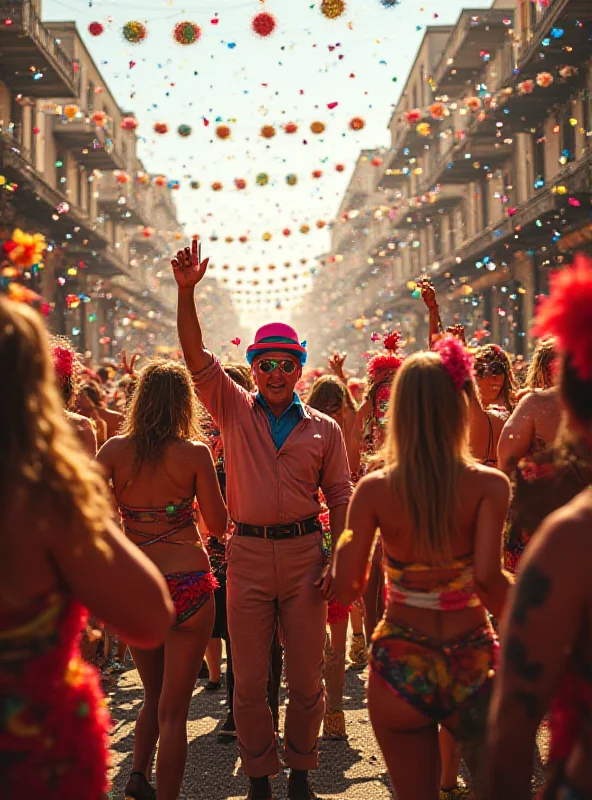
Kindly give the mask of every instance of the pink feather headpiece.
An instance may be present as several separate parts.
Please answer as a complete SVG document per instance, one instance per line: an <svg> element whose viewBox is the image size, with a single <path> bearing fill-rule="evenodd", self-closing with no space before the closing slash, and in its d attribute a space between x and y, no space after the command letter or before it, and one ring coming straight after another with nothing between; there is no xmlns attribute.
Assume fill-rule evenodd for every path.
<svg viewBox="0 0 592 800"><path fill-rule="evenodd" d="M468 352L460 340L454 337L448 336L437 341L433 346L432 350L439 355L445 368L452 378L455 386L460 391L472 379L474 372L473 364L474 362L473 356Z"/></svg>
<svg viewBox="0 0 592 800"><path fill-rule="evenodd" d="M550 278L550 295L539 302L532 334L536 336L552 335L556 337L560 349L568 355L571 363L581 380L592 381L592 260L583 254L577 254L573 266L554 273Z"/></svg>
<svg viewBox="0 0 592 800"><path fill-rule="evenodd" d="M74 381L78 371L78 366L76 353L68 340L60 337L54 337L52 347L52 352L55 372L59 382L64 383L69 380Z"/></svg>
<svg viewBox="0 0 592 800"><path fill-rule="evenodd" d="M386 352L376 354L368 361L367 372L370 379L374 381L382 373L385 377L390 373L396 373L403 362L403 357L399 355L401 332L397 330L384 334L383 341L384 347Z"/></svg>

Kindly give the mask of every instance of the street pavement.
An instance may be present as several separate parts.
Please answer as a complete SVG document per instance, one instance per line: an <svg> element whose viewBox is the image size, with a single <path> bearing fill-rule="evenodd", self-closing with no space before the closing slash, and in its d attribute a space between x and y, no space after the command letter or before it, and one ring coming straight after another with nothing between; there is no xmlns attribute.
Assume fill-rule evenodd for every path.
<svg viewBox="0 0 592 800"><path fill-rule="evenodd" d="M348 670L346 678L344 705L349 738L347 742L320 741L320 769L313 776L313 785L322 800L384 800L395 797L379 748L375 740L368 718L364 694L365 673ZM248 782L240 770L236 743L218 744L215 737L227 714L224 689L216 693L204 692L204 681L199 681L191 703L188 726L189 746L186 772L180 800L244 800ZM123 800L123 790L131 769L133 744L133 724L142 700L142 688L136 669L128 669L109 692L111 713L115 723L112 735L112 799ZM273 782L275 797L282 800L287 797L287 774L283 771ZM546 730L539 735L539 750L546 752ZM541 767L537 758L536 783L540 785Z"/></svg>

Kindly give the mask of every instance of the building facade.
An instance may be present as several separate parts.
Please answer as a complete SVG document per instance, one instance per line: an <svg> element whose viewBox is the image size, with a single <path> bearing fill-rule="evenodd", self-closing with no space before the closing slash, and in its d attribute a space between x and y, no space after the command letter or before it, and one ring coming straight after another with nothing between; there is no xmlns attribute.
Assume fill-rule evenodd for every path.
<svg viewBox="0 0 592 800"><path fill-rule="evenodd" d="M414 281L428 275L437 287L444 324L463 323L474 342L487 337L517 354L528 355L533 345L528 336L538 295L546 291L549 271L565 263L576 249L590 247L592 144L591 134L592 74L588 32L592 16L592 4L578 0L552 0L546 5L525 0L497 0L489 10L465 9L452 29L429 27L390 122L391 148L387 153L364 153L365 164L374 164L375 185L369 185L361 212L355 192L361 178L358 166L334 224L332 247L313 292L313 297L330 295L333 314L327 322L341 330L334 344L353 349L368 338L369 331L401 326L410 350L427 344L427 319ZM341 257L348 267L347 303L329 274ZM325 335L324 340L329 350L334 341Z"/></svg>

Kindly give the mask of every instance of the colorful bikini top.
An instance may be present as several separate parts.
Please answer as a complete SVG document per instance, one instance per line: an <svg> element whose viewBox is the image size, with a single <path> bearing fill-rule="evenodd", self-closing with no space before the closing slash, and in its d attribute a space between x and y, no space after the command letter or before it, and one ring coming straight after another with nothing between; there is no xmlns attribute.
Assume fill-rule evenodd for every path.
<svg viewBox="0 0 592 800"><path fill-rule="evenodd" d="M412 607L444 611L453 611L482 605L475 588L472 556L455 559L447 566L442 568L421 564L407 564L395 561L387 555L386 560L386 569L389 580L389 602Z"/></svg>
<svg viewBox="0 0 592 800"><path fill-rule="evenodd" d="M185 528L193 525L195 520L194 499L190 498L181 501L176 504L170 504L164 507L148 508L134 508L119 504L119 510L125 530L147 540L138 544L139 547L147 547L154 544L163 544L180 545L186 542L170 541L170 537ZM131 528L127 523L131 521L142 523L161 523L173 526L167 530L159 534L148 533Z"/></svg>

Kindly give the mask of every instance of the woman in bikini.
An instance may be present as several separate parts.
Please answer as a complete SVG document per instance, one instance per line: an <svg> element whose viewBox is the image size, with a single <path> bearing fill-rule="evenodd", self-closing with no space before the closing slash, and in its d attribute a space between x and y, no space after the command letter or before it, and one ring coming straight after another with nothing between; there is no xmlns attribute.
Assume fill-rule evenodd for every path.
<svg viewBox="0 0 592 800"><path fill-rule="evenodd" d="M80 659L79 640L90 611L140 649L161 646L174 611L164 581L152 563L125 538L112 519L109 493L97 464L83 453L74 429L65 415L42 317L23 304L0 299L0 373L6 378L0 398L0 754L0 795L3 800L101 800L108 788L108 749L111 724L96 670Z"/></svg>
<svg viewBox="0 0 592 800"><path fill-rule="evenodd" d="M131 649L145 691L144 702L137 719L135 732L133 770L126 788L126 797L147 800L156 796L148 781L154 750L159 740L156 776L159 800L176 800L182 783L187 753L186 723L193 690L214 623L213 593L216 583L211 572L208 557L196 527L194 506L196 499L208 529L213 535L222 536L226 530L227 516L209 447L201 440L197 401L188 370L178 362L160 361L148 365L143 371L129 409L123 434L110 439L99 452L98 458L111 480L125 533L155 564L165 577L176 611L176 621L169 631L163 647L153 652Z"/></svg>
<svg viewBox="0 0 592 800"><path fill-rule="evenodd" d="M512 603L502 628L502 651L490 716L486 798L526 799L530 797L532 763L537 731L545 714L550 711L550 742L547 783L540 800L592 800L592 585L589 577L592 560L592 491L589 486L562 507L553 479L540 494L541 499L553 494L558 510L545 520L524 555ZM571 460L592 462L592 261L581 256L574 267L562 270L551 278L551 293L538 310L535 329L539 334L555 333L562 356L558 390L565 410L562 438L571 452Z"/></svg>
<svg viewBox="0 0 592 800"><path fill-rule="evenodd" d="M374 631L368 692L368 703L371 720L399 800L437 800L441 777L438 737L439 723L458 738L466 731L465 724L488 694L495 668L497 643L487 612L500 616L510 584L501 567L501 538L509 497L508 478L472 459L468 445L469 406L466 391L472 380L471 358L457 339L448 338L436 343L433 352L417 353L405 360L397 374L391 397L385 467L360 480L349 507L347 528L340 540L336 554L334 588L340 603L352 602L364 589L368 571L368 559L377 527L381 533L389 582L389 594L386 614Z"/></svg>

